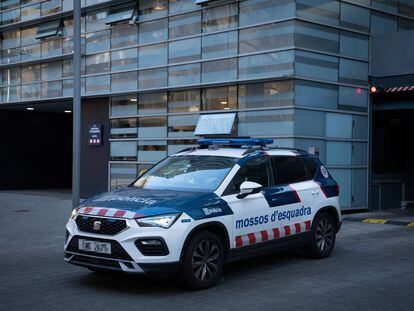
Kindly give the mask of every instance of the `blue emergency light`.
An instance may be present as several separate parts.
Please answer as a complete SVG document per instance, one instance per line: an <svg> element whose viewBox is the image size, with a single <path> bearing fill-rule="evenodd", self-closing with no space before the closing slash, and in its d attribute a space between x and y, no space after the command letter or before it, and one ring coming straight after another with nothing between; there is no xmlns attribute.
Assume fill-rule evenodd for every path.
<svg viewBox="0 0 414 311"><path fill-rule="evenodd" d="M203 138L205 139L200 139L196 142L201 146L217 145L220 146L232 146L236 147L247 146L265 146L273 143L273 139L269 138Z"/></svg>

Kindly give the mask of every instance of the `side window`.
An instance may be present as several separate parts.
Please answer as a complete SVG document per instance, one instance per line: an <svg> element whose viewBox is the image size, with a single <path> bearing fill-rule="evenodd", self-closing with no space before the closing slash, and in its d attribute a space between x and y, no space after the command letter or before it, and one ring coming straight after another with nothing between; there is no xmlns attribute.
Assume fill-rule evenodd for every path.
<svg viewBox="0 0 414 311"><path fill-rule="evenodd" d="M228 195L238 193L240 189L240 185L245 181L250 181L255 182L260 184L264 187L268 187L270 180L270 165L268 157L258 157L247 161L239 170L234 177L226 189L223 195Z"/></svg>
<svg viewBox="0 0 414 311"><path fill-rule="evenodd" d="M302 158L302 160L306 168L308 174L308 178L309 180L314 179L315 176L318 168L318 165L316 161L311 158Z"/></svg>
<svg viewBox="0 0 414 311"><path fill-rule="evenodd" d="M299 157L292 156L276 156L272 158L272 163L274 174L275 180L275 184L286 184L299 182L307 180L307 177L304 165Z"/></svg>

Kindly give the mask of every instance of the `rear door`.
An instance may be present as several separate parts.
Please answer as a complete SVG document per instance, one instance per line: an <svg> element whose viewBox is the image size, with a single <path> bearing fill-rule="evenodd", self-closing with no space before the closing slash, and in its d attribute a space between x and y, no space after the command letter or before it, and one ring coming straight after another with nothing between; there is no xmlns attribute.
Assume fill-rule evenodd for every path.
<svg viewBox="0 0 414 311"><path fill-rule="evenodd" d="M274 186L265 194L271 208L273 208L278 227L279 225L280 236L284 237L309 231L313 212L312 203L314 199L315 183L309 180L304 164L298 156L271 156L274 179Z"/></svg>

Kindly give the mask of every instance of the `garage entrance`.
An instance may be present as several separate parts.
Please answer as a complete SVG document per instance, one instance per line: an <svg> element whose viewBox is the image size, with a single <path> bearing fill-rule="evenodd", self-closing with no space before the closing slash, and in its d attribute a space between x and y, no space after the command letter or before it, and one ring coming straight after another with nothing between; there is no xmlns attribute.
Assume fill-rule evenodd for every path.
<svg viewBox="0 0 414 311"><path fill-rule="evenodd" d="M71 103L49 103L51 104L19 105L7 107L2 107L0 111L0 140L1 144L0 161L0 190L21 189L48 189L55 188L66 189L71 188L72 162L72 124Z"/></svg>
<svg viewBox="0 0 414 311"><path fill-rule="evenodd" d="M375 95L373 99L372 146L372 175L371 210L398 208L406 206L405 201L413 201L407 205L412 208L414 207L414 163L413 159L414 149L413 139L414 135L414 94L408 94L400 95L389 95L385 96Z"/></svg>

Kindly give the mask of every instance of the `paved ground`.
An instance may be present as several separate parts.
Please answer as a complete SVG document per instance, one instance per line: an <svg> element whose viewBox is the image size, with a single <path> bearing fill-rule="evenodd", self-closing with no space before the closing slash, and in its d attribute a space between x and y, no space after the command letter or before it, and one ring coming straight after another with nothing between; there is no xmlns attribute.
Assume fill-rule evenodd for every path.
<svg viewBox="0 0 414 311"><path fill-rule="evenodd" d="M389 225L345 222L337 240L337 247L331 258L321 261L309 260L293 254L276 254L236 263L226 267L223 279L215 288L200 292L189 292L177 287L174 281L148 280L134 277L100 276L81 268L64 263L63 256L64 225L70 212L70 198L67 193L54 192L52 197L45 192L14 192L2 192L0 196L0 310L199 310L392 310L414 310L414 228Z"/></svg>

